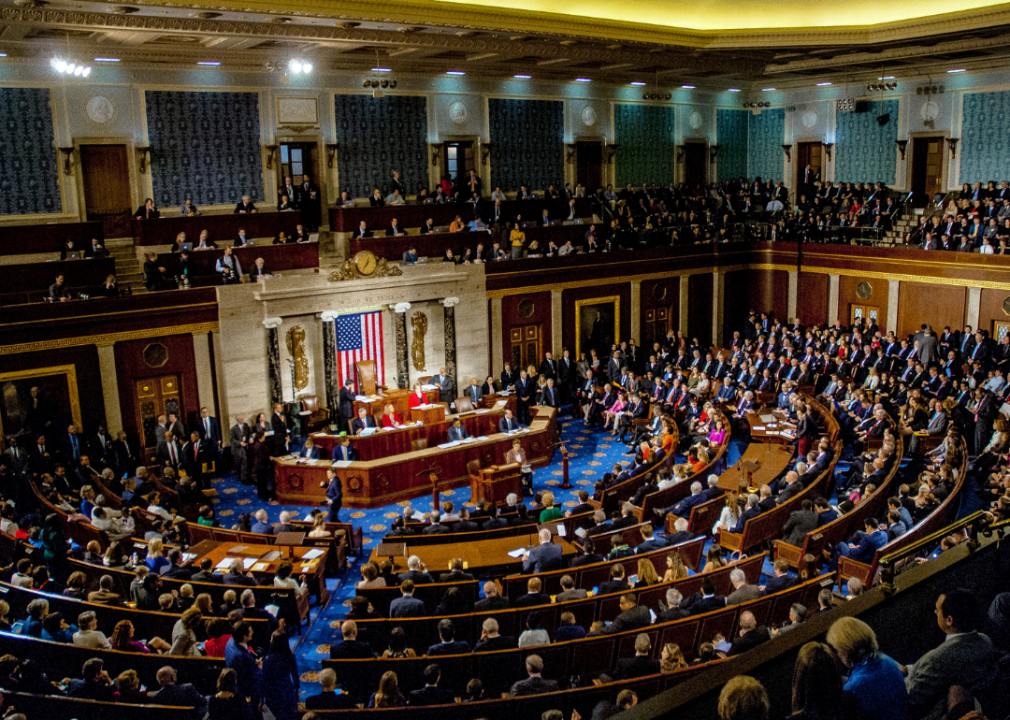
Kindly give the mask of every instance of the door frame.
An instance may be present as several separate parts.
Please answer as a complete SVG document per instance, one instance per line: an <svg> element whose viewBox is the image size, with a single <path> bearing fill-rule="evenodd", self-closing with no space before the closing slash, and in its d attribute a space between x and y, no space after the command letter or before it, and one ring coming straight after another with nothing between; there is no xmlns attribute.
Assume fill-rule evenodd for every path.
<svg viewBox="0 0 1010 720"><path fill-rule="evenodd" d="M605 188L609 182L606 155L606 138L602 135L582 135L573 137L570 144L574 149L571 162L565 164L564 183L571 183L574 192L578 178L578 143L584 143L599 144L601 149L600 178L599 183ZM595 188L587 188L585 193L595 192Z"/></svg>
<svg viewBox="0 0 1010 720"><path fill-rule="evenodd" d="M951 136L949 130L907 132L907 140L912 147L906 146L904 165L904 189L907 193L911 188L911 179L914 150L914 142L916 138L942 137L944 145L941 151L941 192L945 193L950 190L950 157L943 153L949 153L948 141Z"/></svg>
<svg viewBox="0 0 1010 720"><path fill-rule="evenodd" d="M330 183L331 171L335 180L331 187L339 187L337 175L337 160L335 156L332 169L327 166L328 158L323 136L318 132L307 135L300 135L287 131L283 134L276 134L272 142L277 146L275 163L271 169L267 171L265 161L263 167L264 176L270 176L272 184L265 188L264 203L276 208L276 193L282 182L279 145L290 143L316 145L317 171L317 181L319 185L322 210L322 221L320 229L328 226L329 221L327 209L337 198L330 198Z"/></svg>
<svg viewBox="0 0 1010 720"><path fill-rule="evenodd" d="M431 143L438 148L437 160L430 165L429 174L429 191L434 191L441 182L442 175L446 173L447 161L444 150L446 143L463 143L468 142L472 143L473 153L474 169L484 185L485 194L489 195L493 188L490 187L489 172L484 172L487 168L481 162L482 144L480 136L476 134L466 135L447 134L440 137L437 143Z"/></svg>
<svg viewBox="0 0 1010 720"><path fill-rule="evenodd" d="M108 137L74 137L73 141L74 191L77 198L78 219L84 223L87 219L85 192L83 180L82 156L80 149L82 145L122 145L126 147L131 204L131 211L142 204L145 195L141 188L141 177L139 173L135 142L131 136L112 136Z"/></svg>
<svg viewBox="0 0 1010 720"><path fill-rule="evenodd" d="M821 183L831 180L834 184L834 163L832 154L832 160L828 160L827 155L824 150L824 138L815 136L805 136L792 139L789 163L791 167L790 175L789 190L795 200L798 200L797 192L799 175L802 169L799 159L799 144L811 143L820 144L822 148Z"/></svg>
<svg viewBox="0 0 1010 720"><path fill-rule="evenodd" d="M686 148L690 145L700 145L704 147L705 155L704 161L705 173L705 177L704 186L710 183L713 174L711 167L711 158L708 138L702 137L686 137L682 139L683 155L681 160L677 165L674 175L678 178L678 182L686 183Z"/></svg>

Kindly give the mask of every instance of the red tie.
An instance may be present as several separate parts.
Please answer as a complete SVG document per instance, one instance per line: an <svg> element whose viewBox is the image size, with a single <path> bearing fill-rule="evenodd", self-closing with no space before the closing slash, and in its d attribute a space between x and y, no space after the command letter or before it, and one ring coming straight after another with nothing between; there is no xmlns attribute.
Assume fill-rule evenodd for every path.
<svg viewBox="0 0 1010 720"><path fill-rule="evenodd" d="M198 457L198 445L194 445L194 459L195 461Z"/></svg>

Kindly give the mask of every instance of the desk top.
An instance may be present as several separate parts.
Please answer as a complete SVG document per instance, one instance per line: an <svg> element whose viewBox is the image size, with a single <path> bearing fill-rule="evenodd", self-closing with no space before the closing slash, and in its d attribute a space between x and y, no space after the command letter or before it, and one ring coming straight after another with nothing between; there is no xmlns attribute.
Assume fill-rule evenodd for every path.
<svg viewBox="0 0 1010 720"><path fill-rule="evenodd" d="M795 424L789 420L785 412L772 407L764 407L757 411L745 413L752 439L764 443L789 443L795 440ZM771 421L766 421L769 416L775 418ZM780 433L787 431L785 437Z"/></svg>
<svg viewBox="0 0 1010 720"><path fill-rule="evenodd" d="M405 557L394 558L394 569L401 572L407 569L406 564L407 556L416 555L421 559L429 573L437 574L449 571L452 558L461 557L467 564L467 568L470 572L521 571L522 558L512 558L508 553L517 549L532 547L539 544L536 526L531 526L531 533L510 537L471 541L459 544L449 543L434 545L418 545L412 546L409 537L403 539L406 548ZM561 545L564 558L570 558L578 552L572 544L561 538L555 537L554 542ZM378 555L377 549L372 551L371 560L377 564L388 558Z"/></svg>
<svg viewBox="0 0 1010 720"><path fill-rule="evenodd" d="M241 558L246 561L247 569L257 575L273 575L284 560L293 560L293 577L303 574L312 575L323 571L328 550L324 548L274 545L256 545L233 542L221 542L210 540L204 540L190 547L189 552L196 555L189 564L198 568L202 559L209 558L216 566L226 559L230 561ZM263 560L271 553L280 553L275 559ZM227 568L220 570L215 570L215 574L224 574L228 572ZM306 555L311 555L311 559L306 559Z"/></svg>
<svg viewBox="0 0 1010 720"><path fill-rule="evenodd" d="M795 451L794 447L777 443L751 443L735 465L722 474L719 479L718 487L734 492L739 489L741 483L746 476L746 467L753 462L759 467L753 471L750 486L758 488L763 484L768 484L782 473L792 461Z"/></svg>

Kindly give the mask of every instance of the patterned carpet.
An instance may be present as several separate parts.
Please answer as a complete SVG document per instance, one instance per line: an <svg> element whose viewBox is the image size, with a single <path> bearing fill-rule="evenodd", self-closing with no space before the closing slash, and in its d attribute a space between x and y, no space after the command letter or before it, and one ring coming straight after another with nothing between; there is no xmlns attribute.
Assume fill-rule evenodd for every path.
<svg viewBox="0 0 1010 720"><path fill-rule="evenodd" d="M328 579L327 584L332 596L325 607L312 609L309 625L293 640L301 674L301 693L303 698L319 691L317 680L320 660L328 656L330 643L339 635L338 627L355 592L354 583L360 579L359 565L367 559L370 551L387 532L392 518L400 514L402 503L370 510L342 510L340 518L363 528L363 558L350 558L352 566L342 577ZM597 479L617 462L625 462L631 457L625 454L629 448L600 430L588 430L581 421L565 420L559 429L562 438L568 442L570 479L575 488L590 490ZM229 526L241 512L253 512L261 507L253 486L242 485L231 475L213 481L219 496L213 500L220 524ZM534 490L542 490L559 485L562 477L561 456L557 453L553 464L534 473ZM304 516L310 508L271 503L266 507L271 522L277 522L281 511L290 510ZM463 488L441 492L442 499L460 503L469 498L469 491ZM746 447L745 443L733 441L728 456L728 464L733 465ZM566 507L575 507L577 489L560 491L562 504Z"/></svg>

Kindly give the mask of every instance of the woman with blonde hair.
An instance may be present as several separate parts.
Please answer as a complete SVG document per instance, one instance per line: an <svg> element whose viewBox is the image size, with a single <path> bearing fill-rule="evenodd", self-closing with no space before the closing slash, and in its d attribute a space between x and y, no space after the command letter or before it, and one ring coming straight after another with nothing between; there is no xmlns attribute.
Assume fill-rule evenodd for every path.
<svg viewBox="0 0 1010 720"><path fill-rule="evenodd" d="M544 508L541 512L539 518L539 523L545 523L554 520L558 520L562 518L563 514L560 508L554 506L555 499L553 493L548 491L542 494L541 498Z"/></svg>
<svg viewBox="0 0 1010 720"><path fill-rule="evenodd" d="M319 514L314 517L312 530L308 534L309 537L314 538L327 538L331 536L331 534L326 528L326 515L322 514Z"/></svg>
<svg viewBox="0 0 1010 720"><path fill-rule="evenodd" d="M855 696L861 717L883 720L906 720L909 713L908 699L904 676L898 664L891 658L880 651L874 631L869 625L855 617L843 617L834 622L827 633L826 642L834 649L843 665L849 670L849 678L843 687Z"/></svg>
<svg viewBox="0 0 1010 720"><path fill-rule="evenodd" d="M406 705L406 700L398 686L398 677L394 671L386 671L380 678L378 689L370 698L366 708L402 707Z"/></svg>
<svg viewBox="0 0 1010 720"><path fill-rule="evenodd" d="M655 566L651 560L647 558L639 558L637 564L637 580L634 586L636 589L658 584L660 581Z"/></svg>
<svg viewBox="0 0 1010 720"><path fill-rule="evenodd" d="M179 620L175 623L172 633L172 645L168 654L183 656L199 656L198 642L195 632L203 623L203 616L200 610L195 607L191 607L183 612Z"/></svg>
<svg viewBox="0 0 1010 720"><path fill-rule="evenodd" d="M666 561L666 570L662 581L665 583L684 578L689 577L690 573L678 551L667 554Z"/></svg>
<svg viewBox="0 0 1010 720"><path fill-rule="evenodd" d="M661 672L665 674L673 672L680 669L688 667L688 664L678 644L674 643L666 643L661 650Z"/></svg>
<svg viewBox="0 0 1010 720"><path fill-rule="evenodd" d="M770 710L770 704L766 691L759 681L752 677L740 675L733 678L724 686L719 696L717 712L720 720L767 720Z"/></svg>
<svg viewBox="0 0 1010 720"><path fill-rule="evenodd" d="M394 428L402 426L402 418L395 411L395 409L392 403L387 403L384 408L381 418L381 426L384 428Z"/></svg>
<svg viewBox="0 0 1010 720"><path fill-rule="evenodd" d="M204 616L212 616L216 614L213 607L213 597L208 593L201 593L196 596L192 607L198 609Z"/></svg>
<svg viewBox="0 0 1010 720"><path fill-rule="evenodd" d="M356 588L386 587L386 579L379 576L379 567L373 562L369 562L361 567L361 574L363 579L356 584Z"/></svg>

